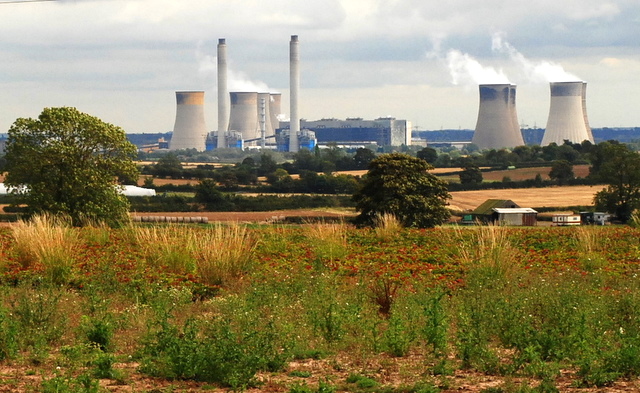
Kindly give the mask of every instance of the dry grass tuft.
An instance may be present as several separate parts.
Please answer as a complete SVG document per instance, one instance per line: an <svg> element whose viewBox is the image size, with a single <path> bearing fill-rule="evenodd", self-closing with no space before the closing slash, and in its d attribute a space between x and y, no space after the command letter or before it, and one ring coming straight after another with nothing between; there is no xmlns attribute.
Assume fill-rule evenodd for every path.
<svg viewBox="0 0 640 393"><path fill-rule="evenodd" d="M68 217L43 214L34 216L28 221L20 220L13 228L12 235L15 241L13 248L17 259L23 268L30 268L36 265L41 265L47 277L56 284L64 284L70 279L72 271L74 250L80 242L77 231L71 227L71 221Z"/></svg>
<svg viewBox="0 0 640 393"><path fill-rule="evenodd" d="M384 213L376 217L374 223L375 228L374 229L376 237L382 240L388 241L396 237L400 233L403 228L403 226L399 219L394 215L390 213Z"/></svg>
<svg viewBox="0 0 640 393"><path fill-rule="evenodd" d="M250 232L246 226L235 223L233 224L217 224L197 234L193 239L193 246L196 271L202 281L209 285L218 285L224 287L228 286L252 270L254 254L257 243L256 237Z"/></svg>
<svg viewBox="0 0 640 393"><path fill-rule="evenodd" d="M347 242L347 234L349 226L343 222L338 223L325 223L311 224L306 227L307 237L312 245L319 259L331 261L341 258L347 255L348 251Z"/></svg>

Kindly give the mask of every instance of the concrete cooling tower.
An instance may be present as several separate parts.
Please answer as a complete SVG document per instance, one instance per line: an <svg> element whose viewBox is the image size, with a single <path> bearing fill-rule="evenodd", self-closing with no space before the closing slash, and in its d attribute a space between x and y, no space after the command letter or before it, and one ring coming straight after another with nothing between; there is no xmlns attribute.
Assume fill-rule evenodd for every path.
<svg viewBox="0 0 640 393"><path fill-rule="evenodd" d="M554 82L550 83L551 95L549 116L545 132L542 141L540 145L545 146L555 142L558 145L562 145L566 139L574 143L580 143L587 140L594 144L592 132L588 122L586 108L586 82L578 81L580 82Z"/></svg>
<svg viewBox="0 0 640 393"><path fill-rule="evenodd" d="M259 121L258 92L230 92L230 109L229 130L241 132L243 140L254 139L259 137Z"/></svg>
<svg viewBox="0 0 640 393"><path fill-rule="evenodd" d="M521 133L517 117L515 101L516 87L510 84L489 84L479 86L480 96L480 100L478 118L472 142L477 145L480 149L497 149L506 147L509 148L524 145L524 140Z"/></svg>
<svg viewBox="0 0 640 393"><path fill-rule="evenodd" d="M176 92L177 107L175 123L171 140L169 146L169 150L188 149L195 149L198 151L204 151L207 132L204 114L204 91L184 91L182 92Z"/></svg>

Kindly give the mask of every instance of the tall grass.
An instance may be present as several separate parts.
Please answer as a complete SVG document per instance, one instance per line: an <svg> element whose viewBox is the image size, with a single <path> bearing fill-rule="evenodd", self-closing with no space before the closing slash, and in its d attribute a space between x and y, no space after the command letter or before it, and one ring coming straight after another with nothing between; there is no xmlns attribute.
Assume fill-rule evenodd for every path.
<svg viewBox="0 0 640 393"><path fill-rule="evenodd" d="M377 238L381 240L388 241L398 236L403 228L401 221L394 215L390 213L382 213L384 214L377 215L374 220L374 232Z"/></svg>
<svg viewBox="0 0 640 393"><path fill-rule="evenodd" d="M606 259L602 254L605 248L602 237L602 228L595 226L582 226L575 228L575 244L580 256L579 259L583 269L587 271L592 272L603 267L606 263Z"/></svg>
<svg viewBox="0 0 640 393"><path fill-rule="evenodd" d="M75 251L80 242L77 232L71 226L71 220L67 217L43 214L34 216L29 221L21 220L13 227L12 235L14 240L13 249L17 259L23 268L39 267L43 268L46 277L55 284L67 284L72 277Z"/></svg>
<svg viewBox="0 0 640 393"><path fill-rule="evenodd" d="M490 225L485 225L471 228L457 228L454 233L453 241L459 244L458 250L460 259L462 263L468 266L470 274L476 274L485 275L487 279L506 279L511 277L518 269L518 265L520 261L520 252L513 244L509 237L509 229L505 227Z"/></svg>
<svg viewBox="0 0 640 393"><path fill-rule="evenodd" d="M333 261L342 258L347 255L348 251L347 242L347 235L348 225L343 222L339 223L327 223L309 224L306 228L306 233L310 243L314 248L316 255L320 260L327 261Z"/></svg>
<svg viewBox="0 0 640 393"><path fill-rule="evenodd" d="M196 271L201 280L208 285L228 286L250 271L254 262L254 253L257 243L257 238L250 232L246 226L235 223L233 224L216 224L198 233L192 238Z"/></svg>
<svg viewBox="0 0 640 393"><path fill-rule="evenodd" d="M185 226L171 225L165 226L131 226L129 229L136 243L141 250L147 263L154 267L161 268L173 273L180 274L186 274L193 273L195 265L192 255L194 250L193 247L193 231Z"/></svg>

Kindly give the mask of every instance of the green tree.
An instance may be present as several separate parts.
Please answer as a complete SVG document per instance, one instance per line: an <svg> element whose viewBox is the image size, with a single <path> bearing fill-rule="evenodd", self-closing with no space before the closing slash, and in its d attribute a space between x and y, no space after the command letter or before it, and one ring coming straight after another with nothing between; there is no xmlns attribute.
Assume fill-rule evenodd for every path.
<svg viewBox="0 0 640 393"><path fill-rule="evenodd" d="M29 213L48 213L69 215L74 225L81 225L88 219L100 221L113 225L127 219L129 204L118 188L118 183L138 178L138 172L133 159L136 155L136 147L129 142L123 129L69 107L44 109L37 119L29 118L18 118L9 129L6 148L7 174L5 182L17 196L19 203L25 203Z"/></svg>
<svg viewBox="0 0 640 393"><path fill-rule="evenodd" d="M424 160L430 164L434 164L438 158L438 151L433 148L429 147L425 147L416 153L417 158L423 159Z"/></svg>
<svg viewBox="0 0 640 393"><path fill-rule="evenodd" d="M610 144L606 143L600 149L601 156L604 160L599 163L598 171L590 173L590 177L607 185L605 189L595 194L594 201L596 208L615 214L618 219L624 222L629 220L634 210L640 207L640 154L629 149L625 144Z"/></svg>
<svg viewBox="0 0 640 393"><path fill-rule="evenodd" d="M482 183L483 179L482 173L477 165L470 163L463 165L463 171L459 174L460 184L478 184Z"/></svg>
<svg viewBox="0 0 640 393"><path fill-rule="evenodd" d="M198 203L203 204L208 211L227 211L232 209L233 205L218 188L214 180L210 179L203 179L195 188L195 193L194 200Z"/></svg>
<svg viewBox="0 0 640 393"><path fill-rule="evenodd" d="M560 185L566 184L570 180L574 180L575 176L573 169L573 165L567 160L557 160L553 162L551 169L549 173L549 177L554 180Z"/></svg>
<svg viewBox="0 0 640 393"><path fill-rule="evenodd" d="M355 169L367 169L370 162L376 158L375 152L369 149L365 148L358 148L355 153L353 158L354 164Z"/></svg>
<svg viewBox="0 0 640 393"><path fill-rule="evenodd" d="M451 197L448 192L446 183L427 171L434 168L424 160L400 153L382 154L370 163L368 172L364 179L361 189L354 194L353 198L356 203L356 208L360 213L356 220L363 225L373 225L377 216L382 214L389 213L394 215L407 227L431 227L442 224L449 218L450 214L446 207L447 201Z"/></svg>
<svg viewBox="0 0 640 393"><path fill-rule="evenodd" d="M177 155L173 152L169 152L158 159L157 163L153 167L153 171L156 176L161 177L177 178L181 178L183 174L183 167L181 162Z"/></svg>

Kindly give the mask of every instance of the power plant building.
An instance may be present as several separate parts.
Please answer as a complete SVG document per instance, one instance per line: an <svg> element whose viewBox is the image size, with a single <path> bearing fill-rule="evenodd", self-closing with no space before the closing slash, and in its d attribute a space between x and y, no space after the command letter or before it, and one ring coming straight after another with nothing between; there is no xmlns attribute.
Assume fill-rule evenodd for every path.
<svg viewBox="0 0 640 393"><path fill-rule="evenodd" d="M554 143L561 146L566 139L574 143L580 143L587 140L594 144L594 140L587 116L586 107L586 83L581 81L576 82L554 82L550 83L551 96L549 116L545 132L542 140L541 145L544 146Z"/></svg>
<svg viewBox="0 0 640 393"><path fill-rule="evenodd" d="M190 149L195 149L199 151L205 151L205 142L208 133L205 125L204 108L204 91L180 91L176 93L177 108L176 117L173 132L169 146L169 150Z"/></svg>
<svg viewBox="0 0 640 393"><path fill-rule="evenodd" d="M516 107L516 86L511 84L488 84L479 86L480 98L478 117L475 130L472 141L476 145L481 149L489 149L512 148L518 146L524 145L524 140L521 133L518 121Z"/></svg>
<svg viewBox="0 0 640 393"><path fill-rule="evenodd" d="M385 117L372 120L365 120L361 118L348 118L345 120L330 118L313 121L302 120L299 128L314 131L318 144L325 144L335 142L339 144L355 145L374 144L381 146L398 146L411 144L411 135L412 127L411 122L404 120L399 120L392 117ZM289 129L289 122L280 122L280 129Z"/></svg>

